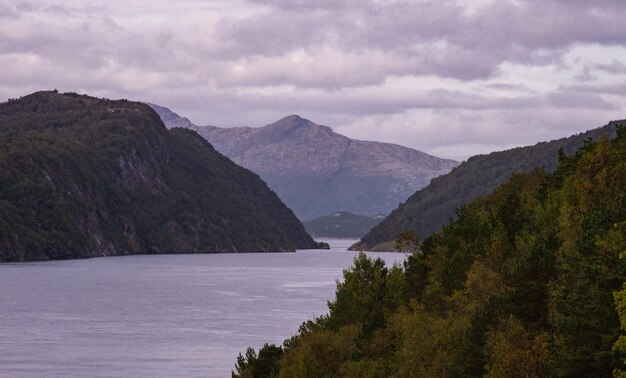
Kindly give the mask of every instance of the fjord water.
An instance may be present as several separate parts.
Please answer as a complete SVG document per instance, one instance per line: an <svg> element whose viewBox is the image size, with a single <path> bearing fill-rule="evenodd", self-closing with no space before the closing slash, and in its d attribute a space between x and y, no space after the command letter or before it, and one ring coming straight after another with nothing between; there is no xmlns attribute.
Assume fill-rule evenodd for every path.
<svg viewBox="0 0 626 378"><path fill-rule="evenodd" d="M302 322L327 312L326 300L333 299L336 279L342 278L342 269L350 266L356 253L345 251L353 240L330 240L331 250L299 251L295 253L259 254L148 255L14 264L0 264L0 376L20 377L45 376L181 376L229 377L239 351L244 353L247 346L260 347L264 342L279 343L295 333ZM370 257L380 257L390 264L402 261L405 255L392 253L371 253Z"/></svg>

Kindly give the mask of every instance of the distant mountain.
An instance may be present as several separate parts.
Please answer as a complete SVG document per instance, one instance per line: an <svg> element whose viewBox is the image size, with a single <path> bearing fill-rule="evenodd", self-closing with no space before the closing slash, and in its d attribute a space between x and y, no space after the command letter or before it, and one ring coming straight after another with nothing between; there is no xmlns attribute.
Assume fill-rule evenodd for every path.
<svg viewBox="0 0 626 378"><path fill-rule="evenodd" d="M183 125L196 131L205 138L219 151L237 163L259 174L301 220L307 220L327 215L336 211L344 211L372 216L378 214L387 214L418 189L428 184L432 178L449 172L458 162L435 157L416 150L392 144L354 140L334 132L328 127L319 125L293 114L265 127L220 128L211 126L194 126L188 121L165 108L152 105L168 127Z"/></svg>
<svg viewBox="0 0 626 378"><path fill-rule="evenodd" d="M384 219L385 215L377 215L373 217L358 215L346 212L337 212L324 217L320 217L303 223L307 232L315 237L348 238L358 238L364 235L375 225Z"/></svg>
<svg viewBox="0 0 626 378"><path fill-rule="evenodd" d="M477 197L490 194L497 186L510 178L513 173L529 172L539 165L549 172L554 171L558 164L558 152L560 148L568 155L572 154L582 146L587 139L597 139L603 136L612 138L616 136L615 125L624 121L614 121L603 127L565 138L548 142L542 142L535 145L471 157L446 175L436 178L426 187L418 191L402 204L350 249L355 250L371 250L386 249L382 246L394 240L399 233L406 230L412 230L422 239L436 232L454 216L456 209Z"/></svg>
<svg viewBox="0 0 626 378"><path fill-rule="evenodd" d="M214 150L211 145L193 131L179 128L167 130L156 113L148 105L126 101L114 101L73 94L59 94L55 91L37 93L0 104L0 261L13 261L78 258L109 255L172 253L268 251L283 251L317 246L294 215L256 174L238 166Z"/></svg>

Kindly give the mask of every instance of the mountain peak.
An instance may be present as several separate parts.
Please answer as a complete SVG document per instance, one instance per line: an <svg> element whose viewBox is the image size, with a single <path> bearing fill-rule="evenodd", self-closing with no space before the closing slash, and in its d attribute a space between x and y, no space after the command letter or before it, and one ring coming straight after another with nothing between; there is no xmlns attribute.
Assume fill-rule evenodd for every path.
<svg viewBox="0 0 626 378"><path fill-rule="evenodd" d="M218 150L237 163L259 174L292 210L302 219L306 220L343 211L370 216L390 212L419 188L426 186L432 178L448 172L459 163L454 161L442 159L408 148L391 144L354 140L333 131L330 127L314 123L296 114L292 114L264 127L252 128L214 128L200 127L194 128ZM338 219L342 219L345 214L340 212Z"/></svg>
<svg viewBox="0 0 626 378"><path fill-rule="evenodd" d="M312 122L295 114L291 114L273 123L272 125L291 127L301 127L317 125Z"/></svg>
<svg viewBox="0 0 626 378"><path fill-rule="evenodd" d="M324 138L339 139L349 139L346 137L336 133L330 127L318 124L315 123L298 115L294 114L285 117L273 123L258 129L263 133L272 133L280 138L289 135L299 135L300 139L302 137L319 139L320 137Z"/></svg>
<svg viewBox="0 0 626 378"><path fill-rule="evenodd" d="M292 114L287 116L286 116L277 122L285 121L296 122L304 121L311 122L307 120L296 114Z"/></svg>

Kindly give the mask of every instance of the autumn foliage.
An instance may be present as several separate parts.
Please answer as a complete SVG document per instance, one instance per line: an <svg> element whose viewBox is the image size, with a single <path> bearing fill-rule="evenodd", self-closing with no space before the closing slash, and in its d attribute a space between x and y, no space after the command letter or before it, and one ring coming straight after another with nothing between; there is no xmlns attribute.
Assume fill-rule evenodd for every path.
<svg viewBox="0 0 626 378"><path fill-rule="evenodd" d="M618 136L613 140L588 141L574 156L560 155L560 166L550 175L538 169L528 174L516 175L488 196L477 199L458 211L458 218L420 244L402 266L386 267L381 260L372 261L362 254L355 259L355 265L344 272L344 281L338 284L335 300L329 303L330 313L302 326L299 333L284 344L282 358L277 362L274 375L285 377L541 377L545 376L578 377L623 376L626 351L626 263L620 256L626 254L626 129L618 127Z"/></svg>

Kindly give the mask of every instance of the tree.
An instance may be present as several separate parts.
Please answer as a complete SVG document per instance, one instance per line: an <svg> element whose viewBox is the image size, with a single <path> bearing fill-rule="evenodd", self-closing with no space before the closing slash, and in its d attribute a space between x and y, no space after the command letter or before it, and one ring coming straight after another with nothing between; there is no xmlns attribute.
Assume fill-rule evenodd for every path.
<svg viewBox="0 0 626 378"><path fill-rule="evenodd" d="M530 377L538 377L545 376L544 362L548 349L548 344L546 335L542 334L534 335L526 329L521 321L511 316L488 333L486 349L487 358L486 377L493 378L517 377L521 378Z"/></svg>
<svg viewBox="0 0 626 378"><path fill-rule="evenodd" d="M419 241L417 235L412 231L408 230L404 231L397 235L394 245L394 250L396 251L405 253L405 255L410 256L414 254L419 251Z"/></svg>
<svg viewBox="0 0 626 378"><path fill-rule="evenodd" d="M240 354L238 355L235 369L232 373L232 378L268 378L278 376L279 370L278 362L283 354L283 349L273 344L268 346L267 342L259 351L258 356L254 349L250 347L247 348L245 357Z"/></svg>

